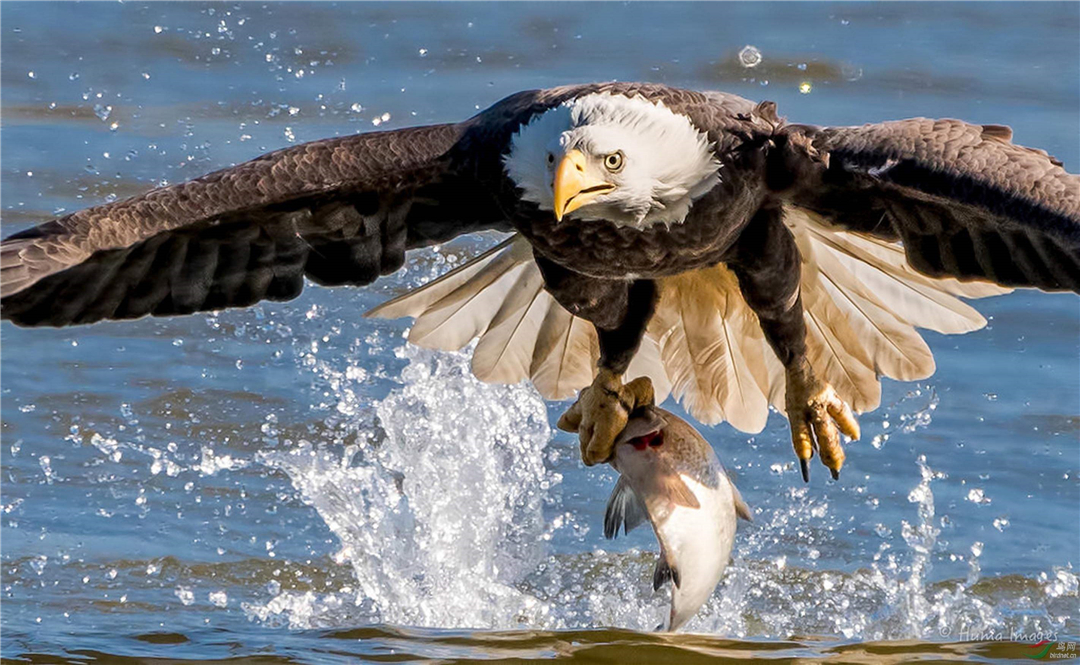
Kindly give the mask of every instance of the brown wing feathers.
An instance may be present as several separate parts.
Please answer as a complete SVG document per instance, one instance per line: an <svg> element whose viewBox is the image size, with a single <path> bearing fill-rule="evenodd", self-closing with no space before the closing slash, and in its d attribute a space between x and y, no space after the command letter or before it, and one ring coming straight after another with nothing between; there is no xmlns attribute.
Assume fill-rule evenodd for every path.
<svg viewBox="0 0 1080 665"><path fill-rule="evenodd" d="M401 266L407 249L483 228L509 229L512 221L496 197L508 196L499 158L513 132L533 114L581 94L599 91L656 98L718 136L728 134L749 102L717 93L700 93L647 84L611 83L523 92L505 99L466 123L366 134L295 146L186 183L156 190L129 200L84 210L10 237L0 245L0 315L22 325L59 325L243 306L265 299L285 300L299 295L305 276L324 284L365 284ZM812 210L838 227L902 242L911 265L928 275L990 280L1006 285L1080 291L1080 180L1043 152L1012 145L1009 128L920 119L849 128L783 127L777 117L770 139L804 154L801 163L788 149L780 167L790 203Z"/></svg>
<svg viewBox="0 0 1080 665"><path fill-rule="evenodd" d="M3 317L23 325L64 325L154 315L178 314L252 304L262 299L287 300L301 293L304 275L321 284L366 284L400 267L410 242L408 226L412 195L425 188L435 188L449 176L443 156L459 135L456 127L446 125L326 140L279 151L193 181L161 189L119 203L88 209L10 237L0 247L0 279L3 285ZM437 209L425 208L426 222L448 236L469 230L465 221L438 218ZM411 244L423 244L425 237L414 237Z"/></svg>
<svg viewBox="0 0 1080 665"><path fill-rule="evenodd" d="M828 155L828 167L796 195L795 202L821 214L844 228L902 241L912 266L928 275L988 280L1004 285L1080 291L1080 178L1065 171L1060 162L1041 151L1013 145L1008 127L973 125L955 120L917 119L848 128L796 129L810 137L817 152Z"/></svg>

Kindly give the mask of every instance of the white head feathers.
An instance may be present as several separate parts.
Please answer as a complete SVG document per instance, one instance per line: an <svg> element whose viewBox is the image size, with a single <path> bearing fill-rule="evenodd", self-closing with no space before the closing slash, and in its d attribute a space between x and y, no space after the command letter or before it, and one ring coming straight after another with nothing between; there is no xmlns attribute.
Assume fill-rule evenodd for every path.
<svg viewBox="0 0 1080 665"><path fill-rule="evenodd" d="M617 151L623 153L625 166L607 177L616 188L571 213L572 217L582 220L606 220L617 224L642 228L658 223L670 224L683 222L694 200L705 194L718 182L720 165L706 134L700 131L684 116L674 113L661 103L614 94L595 93L578 98L538 115L514 136L504 162L508 175L523 191L523 198L549 211L554 209L553 183L554 166L566 152L576 149L597 160Z"/></svg>

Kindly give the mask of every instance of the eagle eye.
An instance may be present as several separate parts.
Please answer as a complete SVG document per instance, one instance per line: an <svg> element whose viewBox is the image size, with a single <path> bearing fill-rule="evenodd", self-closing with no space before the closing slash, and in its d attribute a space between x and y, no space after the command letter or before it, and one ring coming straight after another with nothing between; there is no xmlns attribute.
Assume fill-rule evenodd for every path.
<svg viewBox="0 0 1080 665"><path fill-rule="evenodd" d="M616 151L605 156L604 161L604 166L609 172L616 173L622 170L624 163L624 154L620 151Z"/></svg>

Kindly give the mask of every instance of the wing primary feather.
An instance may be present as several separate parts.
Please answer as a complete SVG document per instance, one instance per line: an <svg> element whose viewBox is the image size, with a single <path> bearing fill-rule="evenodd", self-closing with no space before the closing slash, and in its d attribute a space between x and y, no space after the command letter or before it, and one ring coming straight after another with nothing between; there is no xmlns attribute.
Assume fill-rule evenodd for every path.
<svg viewBox="0 0 1080 665"><path fill-rule="evenodd" d="M472 368L475 375L483 381L502 383L515 383L528 378L533 354L540 328L553 300L543 289L543 279L534 261L523 266L520 274L486 330L481 335L472 359Z"/></svg>
<svg viewBox="0 0 1080 665"><path fill-rule="evenodd" d="M469 261L420 287L380 304L364 313L364 317L389 319L418 316L435 303L442 299L473 278L505 251L523 240L515 234Z"/></svg>

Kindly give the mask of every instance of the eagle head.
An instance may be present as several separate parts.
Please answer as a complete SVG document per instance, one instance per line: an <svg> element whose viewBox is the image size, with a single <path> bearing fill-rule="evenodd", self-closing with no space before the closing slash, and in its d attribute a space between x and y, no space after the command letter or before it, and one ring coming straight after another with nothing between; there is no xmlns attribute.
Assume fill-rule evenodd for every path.
<svg viewBox="0 0 1080 665"><path fill-rule="evenodd" d="M503 162L508 174L522 192L523 199L537 204L541 209L553 211L556 219L602 220L643 229L656 223L675 224L685 220L693 201L708 192L719 180L720 163L706 134L695 127L688 117L672 112L660 102L614 94L596 93L579 97L537 115L515 134Z"/></svg>

